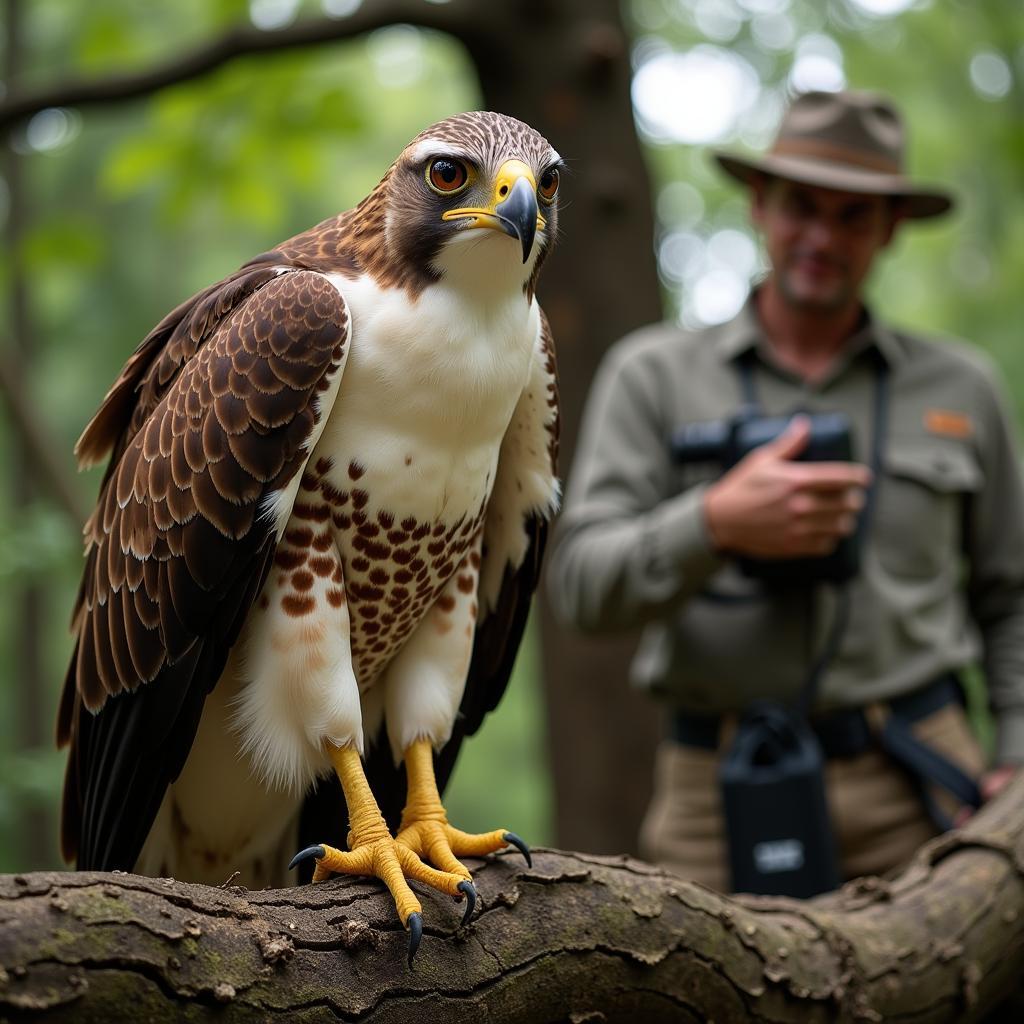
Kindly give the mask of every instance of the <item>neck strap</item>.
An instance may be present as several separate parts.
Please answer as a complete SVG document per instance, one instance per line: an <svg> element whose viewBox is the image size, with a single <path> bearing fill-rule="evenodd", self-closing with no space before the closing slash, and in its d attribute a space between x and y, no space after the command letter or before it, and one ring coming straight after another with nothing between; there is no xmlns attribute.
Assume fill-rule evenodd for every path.
<svg viewBox="0 0 1024 1024"><path fill-rule="evenodd" d="M858 522L856 537L862 551L873 520L888 428L889 394L889 366L880 353L874 352L875 384L872 419L872 435L870 460L871 480L866 493L865 504ZM851 602L849 585L845 583L836 587L836 605L832 623L822 648L812 662L806 679L797 697L795 707L806 718L818 694L825 672L838 654L850 618ZM753 349L737 360L744 402L755 409L761 409L754 376Z"/></svg>

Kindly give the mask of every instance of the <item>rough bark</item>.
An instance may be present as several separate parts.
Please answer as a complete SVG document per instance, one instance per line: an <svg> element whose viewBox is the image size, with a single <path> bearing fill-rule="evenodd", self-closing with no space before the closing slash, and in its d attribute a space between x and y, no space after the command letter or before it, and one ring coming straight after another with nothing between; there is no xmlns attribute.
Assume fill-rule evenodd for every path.
<svg viewBox="0 0 1024 1024"><path fill-rule="evenodd" d="M121 1020L250 1020L418 1022L672 1021L931 1022L980 1020L1018 986L1024 961L1024 775L963 830L930 842L893 880L862 879L815 901L723 896L629 858L540 851L531 869L511 855L493 859L475 870L482 903L469 927L458 928L460 910L443 897L425 895L426 933L413 971L405 966L406 937L381 886L342 877L308 888L251 893L239 887L214 888L124 874L36 874L0 877L0 1018L104 1023Z"/></svg>

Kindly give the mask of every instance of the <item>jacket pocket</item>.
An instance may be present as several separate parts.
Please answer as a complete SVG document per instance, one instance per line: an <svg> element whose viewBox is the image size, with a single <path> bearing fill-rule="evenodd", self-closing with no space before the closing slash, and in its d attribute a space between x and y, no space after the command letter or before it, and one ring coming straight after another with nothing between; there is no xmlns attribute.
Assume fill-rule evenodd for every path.
<svg viewBox="0 0 1024 1024"><path fill-rule="evenodd" d="M925 580L958 569L963 547L963 523L966 499L981 488L983 475L974 453L963 444L931 438L894 439L886 454L876 500L875 520L870 541L881 563L889 572L900 577Z"/></svg>

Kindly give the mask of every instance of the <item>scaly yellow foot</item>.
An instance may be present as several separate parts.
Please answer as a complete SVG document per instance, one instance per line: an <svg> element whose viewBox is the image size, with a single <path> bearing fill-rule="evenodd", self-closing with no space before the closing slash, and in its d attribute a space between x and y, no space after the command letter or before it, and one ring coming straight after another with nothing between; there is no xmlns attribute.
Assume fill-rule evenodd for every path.
<svg viewBox="0 0 1024 1024"><path fill-rule="evenodd" d="M312 881L319 882L333 873L375 876L385 883L392 895L401 921L410 933L409 962L410 966L422 934L421 905L406 882L406 877L421 877L427 866L414 864L406 848L398 846L391 836L367 781L359 753L353 746L337 747L330 745L328 751L342 785L349 813L348 851L342 851L325 844L311 847L299 852L291 861L290 868L311 857L317 858Z"/></svg>
<svg viewBox="0 0 1024 1024"><path fill-rule="evenodd" d="M468 923L476 902L476 893L470 872L459 860L460 856L481 857L513 844L522 852L528 864L532 863L528 847L518 836L504 829L482 834L469 834L449 825L436 785L431 744L424 739L412 743L404 754L408 781L407 798L396 843L420 858L426 858L450 879L460 881L456 888L467 895L467 907L462 924Z"/></svg>
<svg viewBox="0 0 1024 1024"><path fill-rule="evenodd" d="M322 844L302 850L291 860L290 868L313 856L317 861L312 881L319 882L333 873L375 876L384 882L392 894L401 922L409 931L409 959L410 967L422 936L422 907L405 880L414 879L467 903L463 924L468 922L477 901L471 875L456 856L482 856L514 844L531 864L529 848L517 835L502 829L474 836L449 826L436 786L431 746L428 740L415 741L405 753L408 781L407 800L398 837L392 838L368 784L359 754L353 746L327 748L343 788L350 820L347 852ZM421 858L429 859L436 867L425 864Z"/></svg>
<svg viewBox="0 0 1024 1024"><path fill-rule="evenodd" d="M358 751L352 745L340 748L331 746L328 750L343 788L349 813L348 851L342 851L325 844L310 847L299 852L291 861L290 868L311 857L316 858L313 882L321 881L333 873L374 876L383 881L391 893L403 925L410 932L409 959L410 966L422 935L422 908L405 879L415 879L460 899L465 898L475 903L475 893L462 875L454 875L426 866L409 846L392 838L366 779Z"/></svg>

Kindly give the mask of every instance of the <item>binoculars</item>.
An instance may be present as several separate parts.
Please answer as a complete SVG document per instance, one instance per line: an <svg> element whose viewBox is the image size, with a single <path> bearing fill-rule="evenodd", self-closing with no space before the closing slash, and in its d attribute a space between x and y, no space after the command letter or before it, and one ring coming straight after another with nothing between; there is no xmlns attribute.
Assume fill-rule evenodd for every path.
<svg viewBox="0 0 1024 1024"><path fill-rule="evenodd" d="M752 409L746 409L727 419L694 422L678 428L669 439L672 459L679 464L713 463L724 473L758 447L775 439L788 427L797 413L787 416L765 416ZM828 555L788 559L763 559L743 558L738 561L744 574L778 586L801 585L819 581L837 583L845 582L857 574L860 564L860 530L840 539L834 550ZM807 445L795 459L799 461L854 461L851 425L848 417L841 413L806 414L811 428Z"/></svg>

